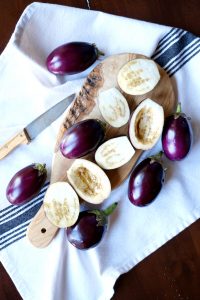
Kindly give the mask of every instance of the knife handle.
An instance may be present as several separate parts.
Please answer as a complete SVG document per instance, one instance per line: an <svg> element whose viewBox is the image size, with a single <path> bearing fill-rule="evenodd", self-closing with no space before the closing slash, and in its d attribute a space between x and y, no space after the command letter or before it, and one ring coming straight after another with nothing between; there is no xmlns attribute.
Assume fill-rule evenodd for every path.
<svg viewBox="0 0 200 300"><path fill-rule="evenodd" d="M15 148L21 144L28 144L30 140L27 133L25 129L23 129L23 130L6 142L4 145L0 146L0 159L4 158L7 155Z"/></svg>

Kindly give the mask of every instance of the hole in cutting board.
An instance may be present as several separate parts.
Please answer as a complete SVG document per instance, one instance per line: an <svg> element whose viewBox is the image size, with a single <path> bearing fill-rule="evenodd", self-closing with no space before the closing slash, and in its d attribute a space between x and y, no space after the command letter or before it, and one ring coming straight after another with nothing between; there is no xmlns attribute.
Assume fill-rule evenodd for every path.
<svg viewBox="0 0 200 300"><path fill-rule="evenodd" d="M45 227L44 229L43 227L41 230L41 233L45 233L46 231Z"/></svg>

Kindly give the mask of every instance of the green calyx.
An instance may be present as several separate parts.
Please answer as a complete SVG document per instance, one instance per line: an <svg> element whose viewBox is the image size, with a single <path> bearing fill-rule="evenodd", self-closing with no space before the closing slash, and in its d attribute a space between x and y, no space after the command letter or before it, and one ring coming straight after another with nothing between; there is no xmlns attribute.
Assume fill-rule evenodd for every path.
<svg viewBox="0 0 200 300"><path fill-rule="evenodd" d="M161 150L160 152L154 155L149 157L151 159L151 163L155 162L156 161L160 163L162 163L163 150L162 152Z"/></svg>
<svg viewBox="0 0 200 300"><path fill-rule="evenodd" d="M33 165L35 166L33 167L39 171L39 176L44 175L42 174L47 173L46 166L46 164L35 163L37 164Z"/></svg>
<svg viewBox="0 0 200 300"><path fill-rule="evenodd" d="M95 43L91 44L93 45L96 51L97 55L97 57L106 55L103 53L105 52L100 51L97 47Z"/></svg>
<svg viewBox="0 0 200 300"><path fill-rule="evenodd" d="M104 210L95 209L88 212L95 214L96 216L97 226L103 226L107 224L107 217L114 211L117 206L118 203L116 202L114 203L109 206Z"/></svg>

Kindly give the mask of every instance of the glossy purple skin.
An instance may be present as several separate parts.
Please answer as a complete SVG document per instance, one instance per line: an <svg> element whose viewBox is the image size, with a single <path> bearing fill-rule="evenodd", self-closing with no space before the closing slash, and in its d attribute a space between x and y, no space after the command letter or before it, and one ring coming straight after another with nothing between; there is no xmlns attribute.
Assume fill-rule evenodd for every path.
<svg viewBox="0 0 200 300"><path fill-rule="evenodd" d="M163 150L167 158L173 161L177 161L183 159L188 153L191 147L192 141L192 131L190 123L189 123L187 118L184 114L180 114L177 118L175 115L170 116L166 118L163 130L162 137L162 144Z"/></svg>
<svg viewBox="0 0 200 300"><path fill-rule="evenodd" d="M40 174L39 170L35 168L35 164L31 164L17 172L10 181L7 187L6 194L8 200L11 204L16 205L21 205L29 201L37 195L46 181L47 175L46 168L44 173Z"/></svg>
<svg viewBox="0 0 200 300"><path fill-rule="evenodd" d="M70 75L82 72L92 65L98 57L98 51L95 45L83 42L72 42L60 46L53 50L48 56L46 61L46 65L49 71L55 74L62 75Z"/></svg>
<svg viewBox="0 0 200 300"><path fill-rule="evenodd" d="M128 196L131 203L137 206L144 206L149 204L156 198L160 191L162 187L164 182L165 174L162 165L158 161L152 160L149 158L147 158L137 165L132 172L130 177L128 189Z"/></svg>
<svg viewBox="0 0 200 300"><path fill-rule="evenodd" d="M101 122L97 120L93 119L88 119L75 124L67 130L66 134L64 136L60 144L60 150L63 155L64 156L70 159L79 158L86 155L91 152L95 150L103 140L105 134L103 126Z"/></svg>
<svg viewBox="0 0 200 300"><path fill-rule="evenodd" d="M97 226L98 223L96 219L96 215L93 213L88 212L90 211L84 211L80 212L79 217L76 223L72 226L67 228L66 232L67 234L68 241L75 247L82 250L84 249L88 249L96 246L101 240L106 229L106 225L102 226Z"/></svg>

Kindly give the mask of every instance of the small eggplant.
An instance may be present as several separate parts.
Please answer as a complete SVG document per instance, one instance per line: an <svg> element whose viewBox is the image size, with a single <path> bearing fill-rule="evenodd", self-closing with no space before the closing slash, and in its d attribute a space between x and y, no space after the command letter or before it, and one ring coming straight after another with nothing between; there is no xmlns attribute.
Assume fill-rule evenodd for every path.
<svg viewBox="0 0 200 300"><path fill-rule="evenodd" d="M27 202L33 198L38 194L45 182L47 177L47 172L45 167L45 163L44 165L40 164L32 164L17 172L10 181L7 187L6 194L8 201L12 204L17 205L21 205Z"/></svg>
<svg viewBox="0 0 200 300"><path fill-rule="evenodd" d="M95 44L91 44L84 42L71 42L60 46L53 50L48 56L46 61L46 65L49 71L57 75L70 75L82 72L88 68L97 60L100 55L105 55L100 51L99 51Z"/></svg>
<svg viewBox="0 0 200 300"><path fill-rule="evenodd" d="M89 119L77 123L73 125L66 132L61 141L60 146L60 150L63 156L64 156L70 159L74 159L79 158L86 155L95 150L100 144L103 141L105 133L105 128L104 124L100 121L96 119Z"/></svg>
<svg viewBox="0 0 200 300"><path fill-rule="evenodd" d="M151 203L157 196L161 190L164 182L165 176L165 172L160 160L162 152L157 155L146 159L139 163L133 170L129 180L128 192L128 196L131 203L137 206L144 206Z"/></svg>
<svg viewBox="0 0 200 300"><path fill-rule="evenodd" d="M189 120L186 115L181 112L181 106L180 102L177 106L177 108L176 113L166 118L163 130L162 137L162 144L163 150L167 158L173 161L177 161L182 159L186 157L191 147L192 141L192 128L190 123Z"/></svg>
<svg viewBox="0 0 200 300"><path fill-rule="evenodd" d="M113 212L117 205L117 203L114 203L104 210L99 210L97 209L84 211L80 212L77 222L72 226L67 228L66 232L68 240L73 246L79 249L84 250L97 246L97 245L101 240L107 228L107 219L109 215Z"/></svg>

